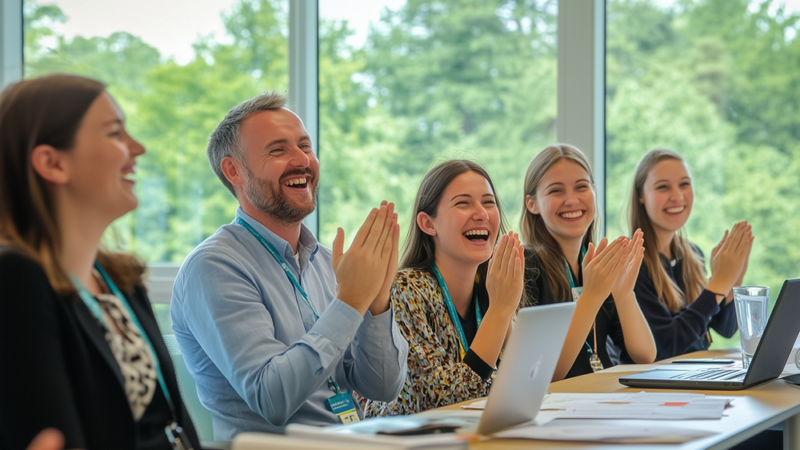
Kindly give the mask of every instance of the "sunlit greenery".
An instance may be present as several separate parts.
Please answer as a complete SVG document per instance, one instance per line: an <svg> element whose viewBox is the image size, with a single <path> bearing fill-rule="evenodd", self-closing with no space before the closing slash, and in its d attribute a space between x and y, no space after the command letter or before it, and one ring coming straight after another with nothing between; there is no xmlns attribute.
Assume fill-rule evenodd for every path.
<svg viewBox="0 0 800 450"><path fill-rule="evenodd" d="M708 255L723 235L737 220L749 220L756 236L745 283L770 286L773 301L784 279L800 276L800 239L795 231L800 223L800 101L800 42L797 38L800 16L785 13L776 2L731 0L676 1L672 7L658 7L664 2L628 1L609 1L607 15L607 195L609 235L628 231L626 224L633 170L642 154L653 148L671 148L686 157L694 177L694 209L687 227L689 237ZM717 346L738 346L738 337L727 341L715 335Z"/></svg>
<svg viewBox="0 0 800 450"><path fill-rule="evenodd" d="M539 149L556 140L556 114L556 0L410 0L397 10L384 10L378 23L371 27L363 46L357 48L347 42L354 29L346 22L321 19L319 48L320 86L320 240L329 245L339 225L351 237L370 208L384 198L398 202L403 230L410 224L409 209L422 175L435 163L454 156L475 159L487 165L514 230L522 207L522 182L526 166ZM724 232L738 219L752 222L756 239L746 283L770 285L776 293L783 279L799 275L800 243L795 233L800 223L800 48L798 16L786 13L772 1L726 0L609 0L607 7L607 234L628 233L625 216L633 169L644 152L656 147L672 148L687 157L695 179L695 209L687 228L689 237L708 254ZM149 149L138 165L139 208L115 224L116 238L151 262L181 262L193 247L231 219L237 202L210 171L204 154L208 135L230 107L267 89L288 90L288 14L286 2L278 0L242 0L221 17L227 36L196 41L194 59L184 66L162 56L157 49L123 30L106 37L68 39L53 32L53 24L65 20L66 11L25 0L25 64L27 77L57 71L85 74L105 81L129 117L129 128Z"/></svg>

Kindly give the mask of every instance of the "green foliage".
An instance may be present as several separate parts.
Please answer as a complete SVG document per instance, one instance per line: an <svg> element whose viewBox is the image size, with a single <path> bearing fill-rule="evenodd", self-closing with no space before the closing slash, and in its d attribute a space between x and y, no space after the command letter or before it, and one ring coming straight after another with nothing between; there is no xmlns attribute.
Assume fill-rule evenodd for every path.
<svg viewBox="0 0 800 450"><path fill-rule="evenodd" d="M338 226L351 238L371 207L386 199L397 202L404 234L411 223L409 212L421 177L436 163L454 157L480 160L492 175L513 230L522 207L521 183L528 163L539 149L555 141L556 120L556 99L556 0L409 0L397 10L384 10L379 22L371 27L365 45L357 48L347 42L353 31L347 22L321 19L319 35L320 111L320 241L330 244ZM745 283L770 285L776 294L782 279L798 275L800 250L793 233L800 221L800 210L794 206L800 196L800 18L767 0L609 0L607 6L607 234L628 233L625 214L630 197L633 170L644 152L657 147L672 148L685 156L694 175L695 207L686 232L708 255L727 227L744 218L752 222L756 239ZM129 118L129 128L149 149L137 168L140 208L117 222L114 237L150 261L180 262L194 246L232 218L237 203L210 170L205 155L206 140L227 109L267 89L285 91L288 85L288 12L282 0L241 0L221 18L227 34L198 38L193 61L181 66L135 36L122 31L106 37L63 37L52 29L67 18L57 6L24 3L26 77L55 72L79 73L105 81Z"/></svg>
<svg viewBox="0 0 800 450"><path fill-rule="evenodd" d="M336 72L346 71L345 84L353 81L353 75L357 75L356 84L363 94L354 97L360 104L352 111L337 110L328 115L324 91L329 89L327 76L321 75L321 159L327 182L336 184L335 203L330 203L323 192L321 214L323 243L339 225L352 235L370 207L385 198L398 203L402 233L406 232L412 221L410 210L421 178L436 163L452 158L476 159L487 167L512 223L516 222L522 207L521 180L528 163L539 149L555 139L556 102L555 1L505 1L495 2L452 0L433 2L412 0L396 11L385 10L380 22L371 29L364 49L347 51L357 56L349 61L331 58ZM348 139L326 129L332 122L342 123L341 130L351 130L356 141L344 152L326 151ZM320 48L321 74L325 73L328 54ZM363 61L364 67L352 72L352 61ZM329 35L324 26L320 34Z"/></svg>
<svg viewBox="0 0 800 450"><path fill-rule="evenodd" d="M237 202L209 169L205 153L208 136L230 108L262 91L275 88L284 92L288 86L287 68L288 64L286 14L284 2L264 0L242 0L230 14L222 17L228 35L219 41L204 38L195 43L196 58L184 66L163 58L157 50L129 33L114 33L106 38L86 38L78 36L70 40L52 33L51 24L64 20L64 15L57 6L39 6L31 1L25 1L26 77L55 72L75 73L105 81L129 119L127 125L132 135L144 143L148 151L137 163L137 194L140 200L139 208L116 222L108 239L142 255L147 261L180 263L192 249L221 225L231 221Z"/></svg>
<svg viewBox="0 0 800 450"><path fill-rule="evenodd" d="M771 286L774 299L784 279L797 276L800 260L793 233L800 221L796 202L800 187L800 140L800 81L800 42L797 38L800 16L787 14L769 1L723 0L685 0L666 7L660 2L641 0L617 0L608 2L607 148L609 224L611 234L628 232L624 213L630 200L633 171L641 156L654 147L674 148L685 157L694 175L695 210L687 226L689 237L708 254L724 233L736 220L749 220L756 238L745 283ZM715 347L738 345L738 339L725 340L717 337Z"/></svg>

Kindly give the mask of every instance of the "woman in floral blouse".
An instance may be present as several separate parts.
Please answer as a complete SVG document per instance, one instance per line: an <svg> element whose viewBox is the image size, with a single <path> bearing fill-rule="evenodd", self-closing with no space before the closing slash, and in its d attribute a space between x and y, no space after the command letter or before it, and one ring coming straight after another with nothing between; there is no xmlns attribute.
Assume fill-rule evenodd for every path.
<svg viewBox="0 0 800 450"><path fill-rule="evenodd" d="M414 220L410 229L399 272L392 290L392 304L397 322L409 343L408 374L404 387L397 399L387 403L370 401L366 405L366 416L411 414L487 395L493 373L508 335L523 292L524 254L518 235L512 232L505 234L503 215L491 181L485 170L473 161L451 160L436 166L423 179L414 205Z"/></svg>

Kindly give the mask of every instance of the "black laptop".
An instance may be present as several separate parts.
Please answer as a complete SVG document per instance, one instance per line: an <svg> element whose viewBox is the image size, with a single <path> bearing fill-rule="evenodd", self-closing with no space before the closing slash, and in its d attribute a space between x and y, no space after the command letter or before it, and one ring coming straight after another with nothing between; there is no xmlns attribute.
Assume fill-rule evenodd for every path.
<svg viewBox="0 0 800 450"><path fill-rule="evenodd" d="M636 388L693 389L716 390L742 390L772 380L780 376L784 368L800 329L800 279L789 279L784 282L764 332L748 369L734 369L708 368L694 369L672 365L618 378L621 384Z"/></svg>

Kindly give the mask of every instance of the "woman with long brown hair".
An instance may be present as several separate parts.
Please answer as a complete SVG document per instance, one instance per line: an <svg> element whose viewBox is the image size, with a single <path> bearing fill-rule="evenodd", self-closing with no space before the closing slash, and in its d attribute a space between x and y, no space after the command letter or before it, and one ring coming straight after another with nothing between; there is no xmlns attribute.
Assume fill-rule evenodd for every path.
<svg viewBox="0 0 800 450"><path fill-rule="evenodd" d="M174 370L154 317L142 281L144 265L132 255L108 252L99 245L105 229L116 219L138 206L131 177L137 159L145 149L127 133L121 109L99 81L68 75L53 75L14 83L0 93L0 369L0 449L22 449L44 428L54 428L63 434L65 448L104 449L147 449L198 448L198 438L180 398Z"/></svg>
<svg viewBox="0 0 800 450"><path fill-rule="evenodd" d="M366 410L367 416L410 414L487 395L493 372L508 334L523 291L523 251L517 235L512 232L506 234L501 206L488 173L479 165L467 160L451 160L438 165L424 177L416 198L411 226L404 250L401 265L391 292L392 305L399 328L409 343L407 378L399 397L391 402L368 402Z"/></svg>
<svg viewBox="0 0 800 450"><path fill-rule="evenodd" d="M712 328L725 337L731 337L738 329L731 291L733 286L740 285L745 274L753 239L750 225L745 221L736 223L730 232L726 231L720 243L712 250L711 259L712 278L707 279L702 251L686 238L683 230L692 210L694 193L691 174L683 158L673 150L655 149L644 155L635 172L630 205L630 229L642 229L646 243L642 266L634 289L636 297L655 338L658 360L708 348L711 340L707 329Z"/></svg>
<svg viewBox="0 0 800 450"><path fill-rule="evenodd" d="M583 154L567 144L547 146L530 163L525 180L525 203L521 220L521 230L526 256L526 288L528 302L537 305L577 300L577 305L553 379L576 376L608 368L613 364L606 345L608 336L620 350L638 363L651 363L656 354L653 338L634 297L633 288L643 253L642 233L635 233L632 240L620 237L606 247L607 240L603 239L595 250L593 241L596 221L596 205L592 172Z"/></svg>

